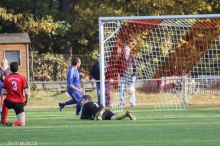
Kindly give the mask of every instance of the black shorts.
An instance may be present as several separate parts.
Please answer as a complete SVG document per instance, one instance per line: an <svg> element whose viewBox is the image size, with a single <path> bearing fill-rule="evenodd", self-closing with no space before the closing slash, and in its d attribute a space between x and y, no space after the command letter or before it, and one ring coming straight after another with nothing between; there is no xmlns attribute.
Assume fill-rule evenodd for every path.
<svg viewBox="0 0 220 146"><path fill-rule="evenodd" d="M115 114L110 111L111 110L106 109L104 113L103 112L102 120L111 120L111 117L115 115Z"/></svg>
<svg viewBox="0 0 220 146"><path fill-rule="evenodd" d="M7 100L7 97L4 101L4 105L9 109L12 109L10 108L14 109L14 110L16 114L17 115L23 112L24 112L24 103L18 102L19 103L14 103Z"/></svg>

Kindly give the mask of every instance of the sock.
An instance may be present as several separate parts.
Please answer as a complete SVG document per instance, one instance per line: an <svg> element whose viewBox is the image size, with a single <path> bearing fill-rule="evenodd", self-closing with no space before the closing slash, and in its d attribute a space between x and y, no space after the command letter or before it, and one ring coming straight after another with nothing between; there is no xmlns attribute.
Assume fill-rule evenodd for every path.
<svg viewBox="0 0 220 146"><path fill-rule="evenodd" d="M120 113L115 115L117 120L119 120L123 119L127 117L125 113Z"/></svg>
<svg viewBox="0 0 220 146"><path fill-rule="evenodd" d="M1 121L2 124L5 124L7 119L8 113L8 108L3 104L2 108Z"/></svg>
<svg viewBox="0 0 220 146"><path fill-rule="evenodd" d="M18 121L14 121L13 123L12 121L12 124L18 126L22 126L22 122Z"/></svg>
<svg viewBox="0 0 220 146"><path fill-rule="evenodd" d="M73 99L70 100L64 103L66 105L70 105L75 103Z"/></svg>
<svg viewBox="0 0 220 146"><path fill-rule="evenodd" d="M79 115L80 111L81 111L82 105L78 104L76 106L76 115Z"/></svg>

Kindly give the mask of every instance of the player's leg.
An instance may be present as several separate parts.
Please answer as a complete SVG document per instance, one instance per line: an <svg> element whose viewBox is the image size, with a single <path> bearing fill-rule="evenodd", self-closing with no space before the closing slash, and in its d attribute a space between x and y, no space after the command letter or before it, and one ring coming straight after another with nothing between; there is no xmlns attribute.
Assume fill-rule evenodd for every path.
<svg viewBox="0 0 220 146"><path fill-rule="evenodd" d="M110 120L120 120L125 118L128 117L131 119L129 120L136 120L136 118L133 114L128 111L126 112L124 114L124 112L116 114L110 118L112 119Z"/></svg>
<svg viewBox="0 0 220 146"><path fill-rule="evenodd" d="M81 112L82 106L81 104L77 103L76 108L76 114L77 116L81 116Z"/></svg>
<svg viewBox="0 0 220 146"><path fill-rule="evenodd" d="M12 122L13 125L20 126L25 126L26 122L25 124L25 119L24 104L22 103L15 103L14 107L13 107L15 111L17 117L17 121Z"/></svg>
<svg viewBox="0 0 220 146"><path fill-rule="evenodd" d="M60 111L63 112L64 107L67 105L71 105L76 103L76 97L74 93L75 92L71 92L67 93L71 96L71 99L63 103L60 103L58 104L60 108Z"/></svg>
<svg viewBox="0 0 220 146"><path fill-rule="evenodd" d="M82 97L81 93L77 91L78 92L74 92L74 94L72 94L76 104L77 104L76 107L76 115L80 116L80 114L82 107L81 103L82 99Z"/></svg>
<svg viewBox="0 0 220 146"><path fill-rule="evenodd" d="M60 111L63 112L63 110L66 105L70 105L75 103L76 102L72 99L70 99L70 100L63 103L59 103Z"/></svg>
<svg viewBox="0 0 220 146"><path fill-rule="evenodd" d="M1 120L1 124L5 124L7 120L8 114L8 109L12 108L13 106L11 102L10 102L6 99L4 99L4 102L2 106L2 111Z"/></svg>
<svg viewBox="0 0 220 146"><path fill-rule="evenodd" d="M94 120L99 120L99 121L103 119L103 114L105 113L106 109L105 108L101 108L103 109L99 110L99 112L97 112L95 117Z"/></svg>
<svg viewBox="0 0 220 146"><path fill-rule="evenodd" d="M105 106L109 107L110 105L110 84L107 80L107 82L105 82Z"/></svg>
<svg viewBox="0 0 220 146"><path fill-rule="evenodd" d="M130 118L130 120L136 120L136 118L133 114L128 111L126 111L126 116Z"/></svg>
<svg viewBox="0 0 220 146"><path fill-rule="evenodd" d="M131 107L136 106L136 98L135 93L134 93L130 95L130 105L133 106ZM135 87L135 82L132 77L131 79L130 77L129 86L130 87Z"/></svg>
<svg viewBox="0 0 220 146"><path fill-rule="evenodd" d="M113 115L114 117L114 112L113 114L110 110L106 109L102 116L102 120L112 120Z"/></svg>
<svg viewBox="0 0 220 146"><path fill-rule="evenodd" d="M8 114L8 107L4 104L3 103L2 109L1 120L1 124L5 124L7 120Z"/></svg>
<svg viewBox="0 0 220 146"><path fill-rule="evenodd" d="M24 126L25 124L25 117L24 108L24 104L20 102L18 103L13 103L9 101L6 99L4 101L4 106L8 107L6 108L8 109L13 108L15 112L17 117L17 121L15 121L11 123L6 123L6 121L4 121L5 126L10 126L14 125L19 126ZM4 118L4 115L3 116Z"/></svg>
<svg viewBox="0 0 220 146"><path fill-rule="evenodd" d="M96 82L96 87L97 93L98 103L101 104L100 93L100 82Z"/></svg>
<svg viewBox="0 0 220 146"><path fill-rule="evenodd" d="M5 96L6 95L2 95L1 98L1 104L3 107Z"/></svg>
<svg viewBox="0 0 220 146"><path fill-rule="evenodd" d="M120 91L120 105L123 106L124 106L125 102L124 101L124 94L126 86L126 85L124 77L121 77L120 80L119 93Z"/></svg>
<svg viewBox="0 0 220 146"><path fill-rule="evenodd" d="M12 122L13 125L20 126L25 126L26 122L25 124L25 112L24 112L17 114L17 121Z"/></svg>

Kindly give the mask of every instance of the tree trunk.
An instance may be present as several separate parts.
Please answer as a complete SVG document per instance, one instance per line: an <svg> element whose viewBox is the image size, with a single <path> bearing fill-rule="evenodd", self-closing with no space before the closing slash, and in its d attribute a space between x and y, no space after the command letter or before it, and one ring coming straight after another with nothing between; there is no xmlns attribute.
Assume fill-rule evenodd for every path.
<svg viewBox="0 0 220 146"><path fill-rule="evenodd" d="M68 16L69 14L69 17L67 18L71 19L71 16L70 16L72 13L72 0L59 0L60 6L60 10L62 14L63 12L63 14ZM65 47L64 52L64 54L72 54L72 50L71 46L67 45L69 46ZM70 40L69 39L68 32L65 38L66 41ZM66 21L71 21L67 19Z"/></svg>
<svg viewBox="0 0 220 146"><path fill-rule="evenodd" d="M60 9L62 13L71 14L72 8L72 0L59 0L60 4Z"/></svg>

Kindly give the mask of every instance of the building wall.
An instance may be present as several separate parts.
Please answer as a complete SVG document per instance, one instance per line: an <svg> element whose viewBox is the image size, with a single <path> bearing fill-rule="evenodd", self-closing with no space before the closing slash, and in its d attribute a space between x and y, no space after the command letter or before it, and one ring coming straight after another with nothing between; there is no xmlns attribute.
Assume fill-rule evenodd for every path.
<svg viewBox="0 0 220 146"><path fill-rule="evenodd" d="M0 44L0 62L5 56L5 51L14 50L20 50L20 65L18 71L18 73L24 76L25 76L25 77L27 80L28 82L28 75L27 71L28 71L27 63L28 59L27 56L28 58L27 53L27 44Z"/></svg>

